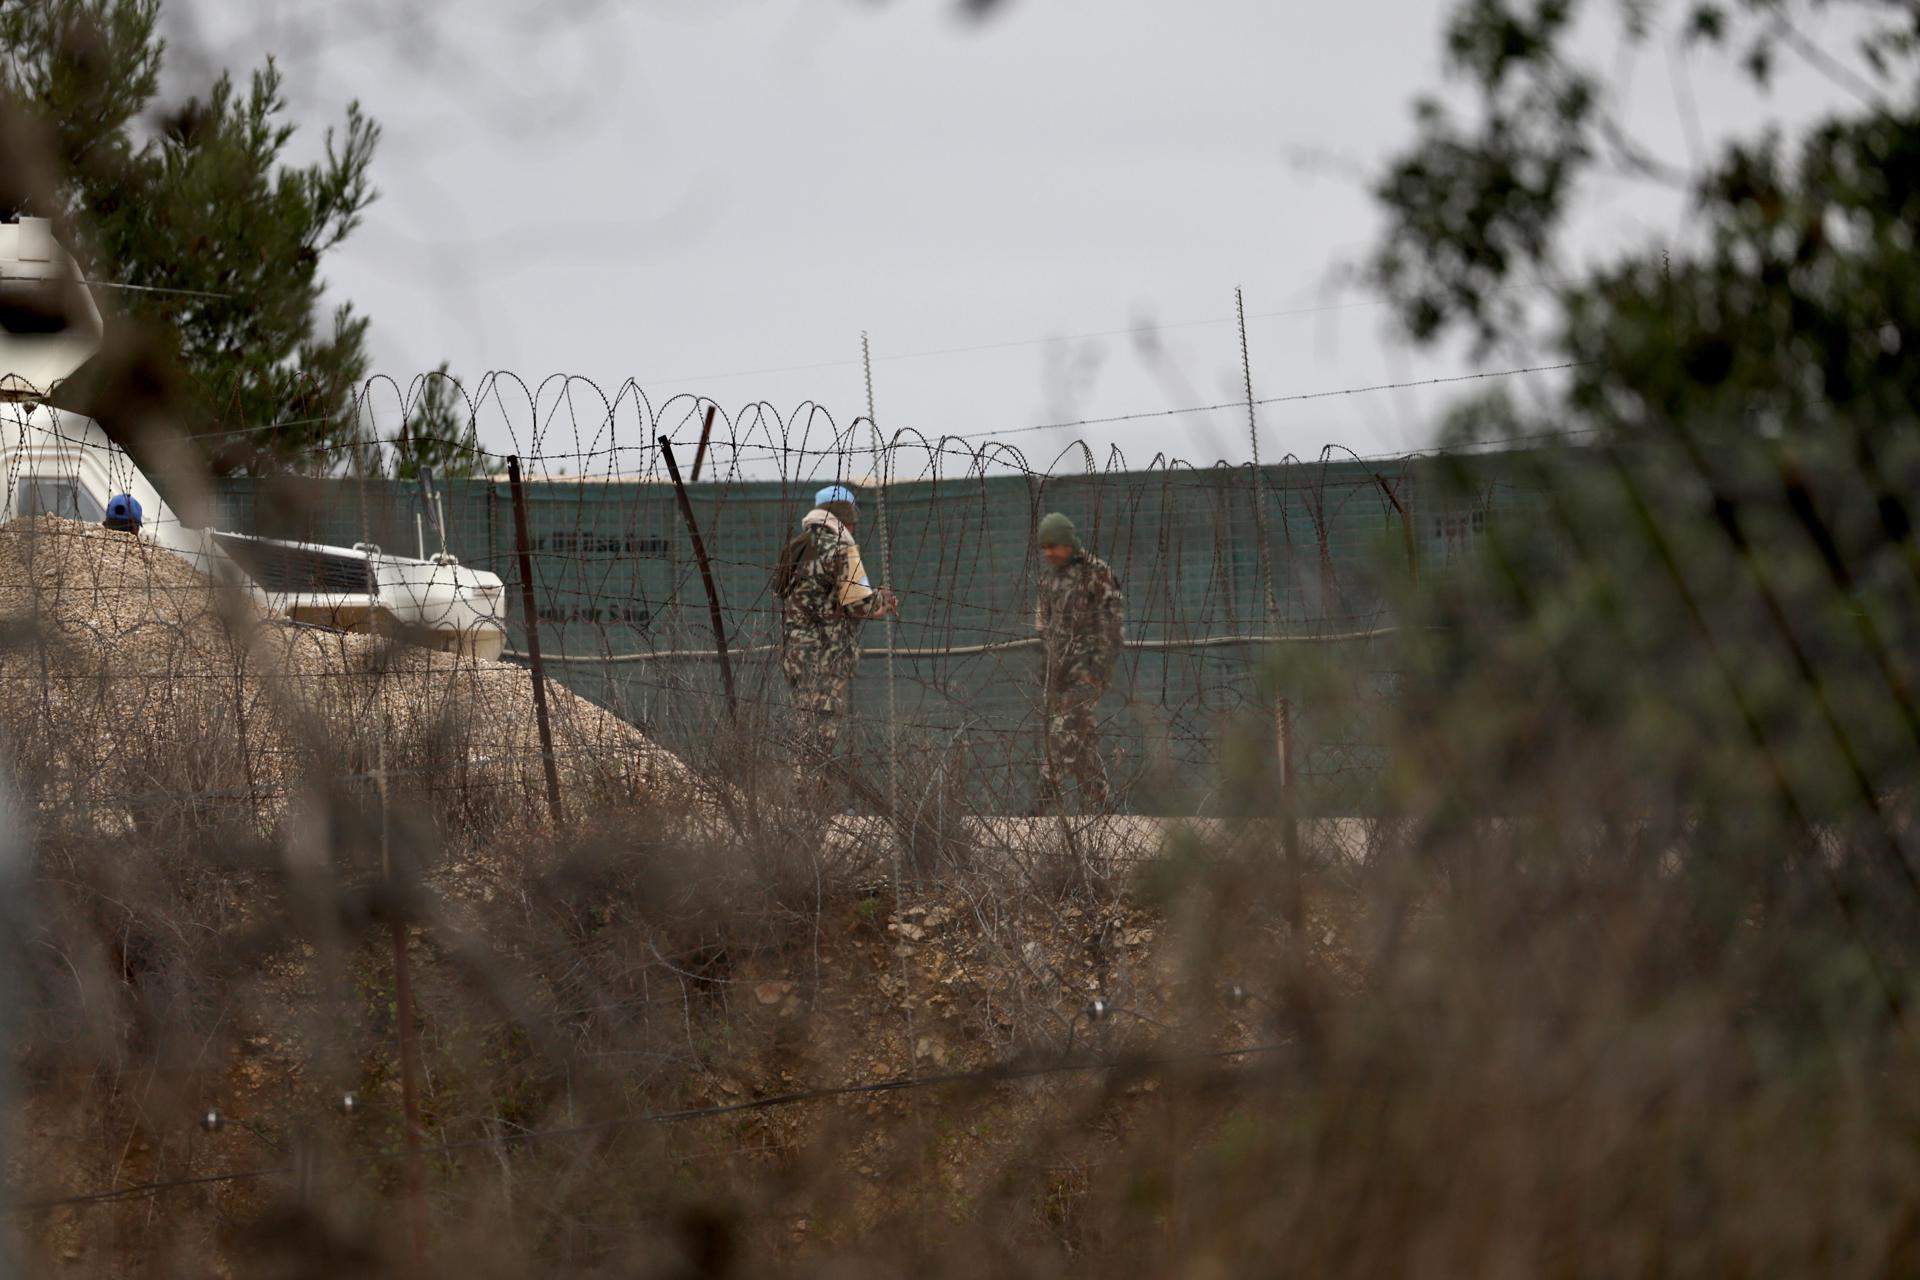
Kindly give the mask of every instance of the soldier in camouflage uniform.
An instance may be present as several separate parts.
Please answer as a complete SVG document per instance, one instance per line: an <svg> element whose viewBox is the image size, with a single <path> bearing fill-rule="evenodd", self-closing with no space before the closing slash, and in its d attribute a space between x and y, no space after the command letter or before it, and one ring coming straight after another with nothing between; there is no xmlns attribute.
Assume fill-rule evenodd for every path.
<svg viewBox="0 0 1920 1280"><path fill-rule="evenodd" d="M1059 800L1063 781L1070 776L1077 782L1083 803L1098 808L1108 803L1108 783L1099 752L1093 710L1111 681L1124 638L1125 602L1121 588L1109 565L1085 551L1068 516L1051 512L1039 523L1038 540L1045 562L1038 586L1035 627L1043 641L1046 721L1042 771L1042 807Z"/></svg>
<svg viewBox="0 0 1920 1280"><path fill-rule="evenodd" d="M838 745L851 681L860 657L859 634L861 622L898 612L892 592L874 589L867 578L853 534L858 512L854 493L836 484L818 491L815 508L803 518L801 533L786 546L775 574L775 590L783 599L782 669L798 708L811 716L811 747L830 758Z"/></svg>

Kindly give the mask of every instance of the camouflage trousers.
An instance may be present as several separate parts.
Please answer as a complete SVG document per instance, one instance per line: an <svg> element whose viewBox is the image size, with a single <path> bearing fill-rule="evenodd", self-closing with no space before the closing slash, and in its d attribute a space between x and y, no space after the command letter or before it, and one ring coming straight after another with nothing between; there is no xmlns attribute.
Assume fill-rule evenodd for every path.
<svg viewBox="0 0 1920 1280"><path fill-rule="evenodd" d="M843 680L836 685L793 686L795 708L801 713L800 729L808 750L830 758L837 753L843 729L849 694L849 682Z"/></svg>
<svg viewBox="0 0 1920 1280"><path fill-rule="evenodd" d="M1043 794L1050 799L1060 796L1063 783L1070 778L1077 784L1082 800L1094 804L1104 804L1110 795L1105 768L1100 755L1094 709L1105 690L1103 685L1077 684L1061 690L1048 692L1045 705L1046 719L1042 766Z"/></svg>
<svg viewBox="0 0 1920 1280"><path fill-rule="evenodd" d="M782 669L801 719L800 729L808 752L831 758L838 749L848 706L851 682L859 653L832 636L823 644L818 633L795 629L789 630L782 656Z"/></svg>

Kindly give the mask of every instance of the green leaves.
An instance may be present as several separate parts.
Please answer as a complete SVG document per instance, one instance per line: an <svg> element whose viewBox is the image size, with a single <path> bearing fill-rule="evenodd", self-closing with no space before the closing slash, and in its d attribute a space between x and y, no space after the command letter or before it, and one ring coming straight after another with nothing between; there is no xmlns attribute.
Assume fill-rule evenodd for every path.
<svg viewBox="0 0 1920 1280"><path fill-rule="evenodd" d="M1860 249L1859 236L1911 236L1910 165L1899 158L1920 136L1912 105L1920 54L1920 18L1908 5L1865 4L1867 15L1885 14L1858 43L1856 69L1806 38L1828 7L1819 0L1753 0L1695 3L1661 24L1659 7L1626 0L1619 11L1627 41L1674 40L1718 53L1764 91L1782 57L1794 57L1829 79L1861 112L1818 125L1802 139L1798 160L1771 134L1736 140L1690 175L1655 162L1612 114L1605 79L1571 34L1577 6L1571 3L1461 0L1446 30L1446 67L1471 93L1472 103L1451 112L1429 97L1414 109L1415 140L1389 165L1375 189L1389 223L1371 264L1371 278L1393 302L1399 322L1420 343L1463 334L1480 349L1542 337L1529 327L1529 310L1507 293L1517 283L1568 276L1561 248L1569 209L1587 183L1604 173L1638 180L1683 183L1696 205L1694 260L1673 263L1677 276L1745 277L1779 294L1780 309L1805 317L1807 284L1830 285L1843 257ZM1865 105L1863 84L1892 80L1898 112ZM1597 311L1576 304L1566 297L1562 321L1604 322ZM1624 262L1599 270L1616 290L1629 273ZM1638 265L1673 249L1649 246ZM1837 227L1857 232L1852 241L1833 242Z"/></svg>
<svg viewBox="0 0 1920 1280"><path fill-rule="evenodd" d="M210 434L208 457L218 469L334 468L354 434L354 394L368 372L367 321L344 306L322 311L324 256L354 232L376 194L370 176L380 128L353 103L313 164L291 167L283 159L296 130L287 118L281 71L271 60L241 81L223 73L204 91L155 113L163 46L157 34L159 0L0 0L0 86L47 126L63 164L63 209L83 236L78 251L95 278L167 292L115 292L112 304L165 348L184 370L197 399L189 426ZM158 128L143 136L136 124L157 114Z"/></svg>
<svg viewBox="0 0 1920 1280"><path fill-rule="evenodd" d="M1571 0L1537 0L1529 6L1502 0L1466 0L1456 8L1445 35L1448 74L1470 84L1478 100L1464 119L1429 97L1415 105L1416 141L1387 168L1375 191L1388 216L1389 228L1371 264L1371 277L1395 305L1398 320L1419 342L1435 341L1458 327L1482 350L1492 347L1519 325L1527 307L1506 288L1515 275L1531 278L1554 269L1553 250L1579 175L1593 162L1599 142L1598 83L1591 73L1568 60L1559 47L1579 9Z"/></svg>
<svg viewBox="0 0 1920 1280"><path fill-rule="evenodd" d="M1553 58L1556 41L1564 33L1578 6L1571 0L1536 0L1529 11L1503 0L1467 0L1456 8L1446 30L1445 39L1449 71L1469 77L1488 94L1501 91L1510 76L1527 73L1534 64Z"/></svg>
<svg viewBox="0 0 1920 1280"><path fill-rule="evenodd" d="M1723 7L1715 3L1702 3L1695 6L1688 18L1685 28L1685 40L1694 43L1718 43L1724 39L1727 20Z"/></svg>
<svg viewBox="0 0 1920 1280"><path fill-rule="evenodd" d="M1388 218L1374 274L1417 341L1466 336L1482 346L1543 340L1574 365L1563 389L1531 401L1481 402L1456 411L1455 437L1575 432L1582 448L1520 456L1542 498L1542 520L1491 539L1484 578L1464 577L1434 601L1427 679L1411 683L1410 737L1444 723L1452 736L1411 779L1437 786L1432 805L1459 805L1459 778L1487 788L1482 811L1559 806L1690 831L1670 893L1703 915L1778 920L1751 958L1854 966L1863 954L1912 973L1916 889L1909 871L1911 798L1920 792L1920 716L1912 654L1920 651L1920 563L1908 496L1920 487L1920 363L1905 357L1920 318L1920 53L1911 6L1865 3L1856 9L1881 24L1857 70L1806 37L1830 7L1817 0L1747 0L1682 8L1676 26L1630 10L1626 38L1681 41L1765 89L1779 60L1793 59L1833 84L1831 113L1791 133L1756 126L1675 179L1640 161L1562 17L1491 0L1466 0L1448 31L1448 65L1473 99L1451 113L1429 103L1415 113L1415 136L1378 187ZM1678 184L1691 203L1687 233L1672 242L1649 240L1573 270L1563 244L1571 204L1602 169ZM1557 280L1547 325L1509 301L1514 286L1551 270ZM1769 995L1785 1020L1825 997L1814 985L1785 980Z"/></svg>
<svg viewBox="0 0 1920 1280"><path fill-rule="evenodd" d="M128 0L118 4L97 0L0 0L0 43L12 56L0 60L0 93L15 107L26 105L29 113L61 123L49 132L54 161L70 173L102 173L123 162L130 149L126 129L157 87L161 46L154 36L158 0ZM43 212L70 215L75 211L70 202ZM21 50L43 51L43 56L21 56Z"/></svg>

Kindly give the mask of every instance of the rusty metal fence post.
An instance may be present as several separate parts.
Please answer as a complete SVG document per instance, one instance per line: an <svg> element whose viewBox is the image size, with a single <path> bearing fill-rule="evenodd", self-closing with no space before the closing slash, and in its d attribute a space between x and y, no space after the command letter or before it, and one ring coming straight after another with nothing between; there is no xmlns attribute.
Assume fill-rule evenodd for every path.
<svg viewBox="0 0 1920 1280"><path fill-rule="evenodd" d="M730 722L738 724L737 699L727 643L723 616L704 541L698 527L687 491L681 477L669 439L662 435L657 442L674 487L680 512L687 527L707 597L718 665L722 679Z"/></svg>
<svg viewBox="0 0 1920 1280"><path fill-rule="evenodd" d="M419 1053L406 924L397 909L391 925L395 970L395 997L398 1010L406 1159L405 1179L409 1206L411 1244L415 1266L424 1265L428 1227L425 1197L425 1164L422 1123L420 1118Z"/></svg>
<svg viewBox="0 0 1920 1280"><path fill-rule="evenodd" d="M707 454L718 407L711 403L706 408L702 429L689 479L691 483L698 483Z"/></svg>
<svg viewBox="0 0 1920 1280"><path fill-rule="evenodd" d="M416 1271L426 1263L428 1220L425 1198L424 1134L420 1113L418 1042L411 974L407 923L415 901L415 886L410 873L403 888L392 854L386 762L385 736L378 741L375 776L380 812L379 838L382 870L389 899L387 907L394 961L395 1003L397 1009L406 1161L404 1177L408 1206L410 1246Z"/></svg>
<svg viewBox="0 0 1920 1280"><path fill-rule="evenodd" d="M547 704L545 674L540 645L537 607L533 583L527 517L520 463L518 455L508 455L508 477L514 516L516 551L521 584L524 621L537 724L543 760L550 813L556 825L564 825L564 817Z"/></svg>
<svg viewBox="0 0 1920 1280"><path fill-rule="evenodd" d="M1417 541L1411 511L1402 501L1395 488L1381 472L1374 472L1374 477L1391 505L1400 518L1410 579L1417 586L1419 577Z"/></svg>

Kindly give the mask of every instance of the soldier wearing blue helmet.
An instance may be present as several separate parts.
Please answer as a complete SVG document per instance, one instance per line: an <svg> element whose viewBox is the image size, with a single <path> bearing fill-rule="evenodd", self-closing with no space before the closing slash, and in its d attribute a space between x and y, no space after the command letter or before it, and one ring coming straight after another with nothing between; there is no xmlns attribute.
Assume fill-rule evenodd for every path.
<svg viewBox="0 0 1920 1280"><path fill-rule="evenodd" d="M796 706L812 720L813 745L831 757L839 743L851 680L859 662L859 630L863 621L898 614L898 601L889 590L873 588L853 534L858 521L858 503L853 489L836 483L819 490L798 534L784 548L775 571L774 590L783 602L782 671L792 691Z"/></svg>
<svg viewBox="0 0 1920 1280"><path fill-rule="evenodd" d="M140 503L129 494L113 496L108 503L102 525L109 530L129 532L137 535L141 530L143 519L143 511Z"/></svg>

